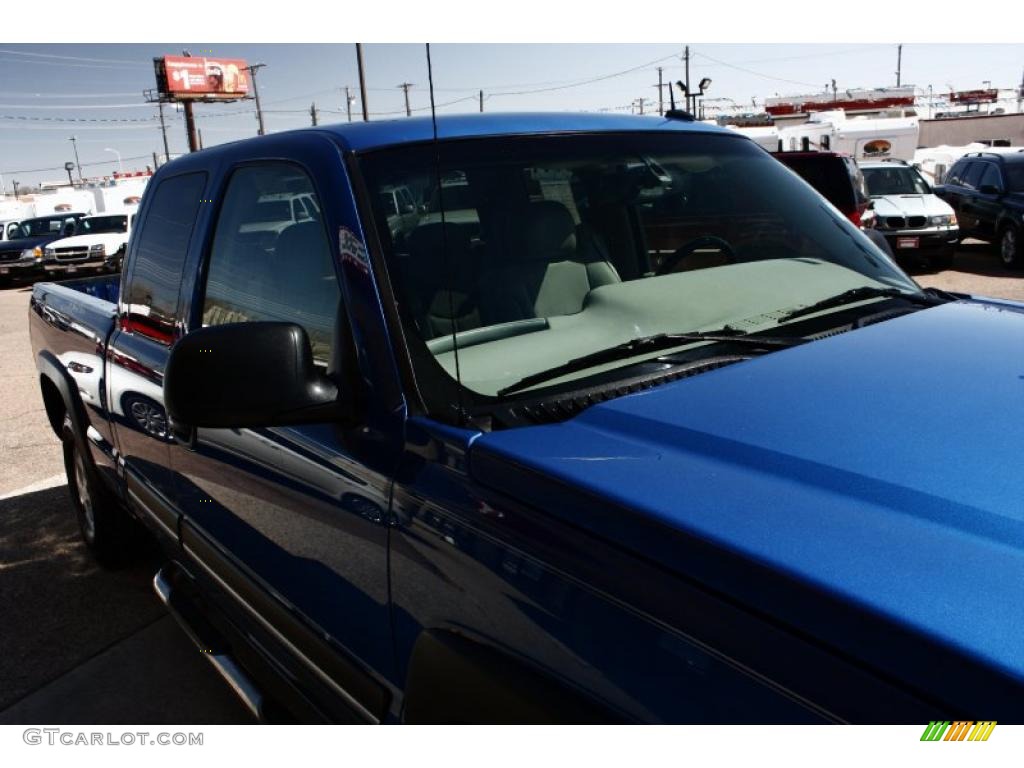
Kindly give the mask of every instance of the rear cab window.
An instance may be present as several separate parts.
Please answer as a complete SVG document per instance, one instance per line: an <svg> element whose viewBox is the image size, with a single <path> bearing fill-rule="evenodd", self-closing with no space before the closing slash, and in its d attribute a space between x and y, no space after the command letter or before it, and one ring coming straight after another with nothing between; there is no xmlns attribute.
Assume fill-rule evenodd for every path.
<svg viewBox="0 0 1024 768"><path fill-rule="evenodd" d="M170 345L174 338L175 319L184 266L207 178L206 172L193 172L167 178L159 182L137 236L137 243L123 301L122 316L122 330L141 335L165 345Z"/></svg>

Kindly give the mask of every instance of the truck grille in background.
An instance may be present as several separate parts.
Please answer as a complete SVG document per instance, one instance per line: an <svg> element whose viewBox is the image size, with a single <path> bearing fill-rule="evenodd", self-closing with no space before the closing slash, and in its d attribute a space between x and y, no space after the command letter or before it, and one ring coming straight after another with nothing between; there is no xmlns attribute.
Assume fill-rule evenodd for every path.
<svg viewBox="0 0 1024 768"><path fill-rule="evenodd" d="M890 229L913 229L924 228L927 224L927 217L923 216L913 216L907 217L891 216L885 218L885 226Z"/></svg>
<svg viewBox="0 0 1024 768"><path fill-rule="evenodd" d="M17 250L0 251L0 262L8 262L17 260L20 256L21 252L21 248Z"/></svg>
<svg viewBox="0 0 1024 768"><path fill-rule="evenodd" d="M89 253L88 248L76 247L55 248L55 256L58 261L73 260L79 260L88 257Z"/></svg>

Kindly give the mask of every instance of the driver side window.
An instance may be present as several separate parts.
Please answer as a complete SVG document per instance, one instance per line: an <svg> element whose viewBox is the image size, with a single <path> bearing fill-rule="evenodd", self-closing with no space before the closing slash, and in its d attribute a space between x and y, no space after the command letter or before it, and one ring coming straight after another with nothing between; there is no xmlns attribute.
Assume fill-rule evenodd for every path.
<svg viewBox="0 0 1024 768"><path fill-rule="evenodd" d="M316 196L311 180L301 169L282 161L242 167L232 174L217 223L209 260L202 318L203 326L243 322L266 321L294 322L305 329L311 342L314 359L318 364L328 365L340 299L340 293L328 238L322 222L307 216L304 220L292 221L291 206L285 204L277 220L267 212L280 209L273 205L291 196Z"/></svg>

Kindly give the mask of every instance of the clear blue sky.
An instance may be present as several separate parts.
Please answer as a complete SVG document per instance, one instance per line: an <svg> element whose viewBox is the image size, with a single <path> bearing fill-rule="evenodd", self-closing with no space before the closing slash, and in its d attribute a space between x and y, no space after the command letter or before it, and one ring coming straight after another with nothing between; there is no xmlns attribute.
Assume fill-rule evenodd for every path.
<svg viewBox="0 0 1024 768"><path fill-rule="evenodd" d="M75 134L86 175L99 175L116 169L115 149L128 159L163 150L154 106L143 104L142 91L154 86L151 58L188 48L197 55L210 44L89 44L35 45L0 44L0 173L9 192L13 178L24 184L64 177L60 168L73 157L69 136ZM683 76L682 44L561 45L457 44L432 46L439 112L477 111L476 91L484 89L486 111L628 109L637 98L657 99L657 66L664 66L666 80ZM886 44L836 44L698 44L691 46L691 81L707 76L714 80L708 97L727 97L745 105L768 96L813 92L835 77L840 88L895 85L896 45ZM359 93L354 44L234 45L213 46L214 54L267 64L257 76L269 132L309 125L309 105L316 101L322 122L345 121L343 89L346 84ZM954 45L918 44L903 46L903 82L937 90L976 88L989 79L993 86L1012 87L1021 81L1024 45ZM400 82L412 82L411 106L422 115L429 106L425 55L422 45L365 45L369 109L375 119L391 119L405 114ZM206 146L256 134L256 122L253 102L196 106L196 113ZM185 150L184 124L171 108L168 133L172 153ZM143 167L145 160L125 160L125 167ZM76 118L74 123L39 118Z"/></svg>

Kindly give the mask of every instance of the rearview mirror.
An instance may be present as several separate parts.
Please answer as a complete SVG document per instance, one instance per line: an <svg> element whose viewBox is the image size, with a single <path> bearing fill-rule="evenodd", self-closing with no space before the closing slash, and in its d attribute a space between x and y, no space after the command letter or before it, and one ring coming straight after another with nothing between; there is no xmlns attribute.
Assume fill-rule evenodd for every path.
<svg viewBox="0 0 1024 768"><path fill-rule="evenodd" d="M984 184L979 187L979 193L989 195L997 195L1002 194L1002 190L998 187L994 185L988 184Z"/></svg>
<svg viewBox="0 0 1024 768"><path fill-rule="evenodd" d="M178 427L231 428L279 426L328 421L348 421L353 417L346 405L351 399L339 396L338 386L314 366L310 342L304 329L297 324L281 322L254 322L228 324L201 328L186 335L172 348L165 372L164 397L168 414Z"/></svg>

